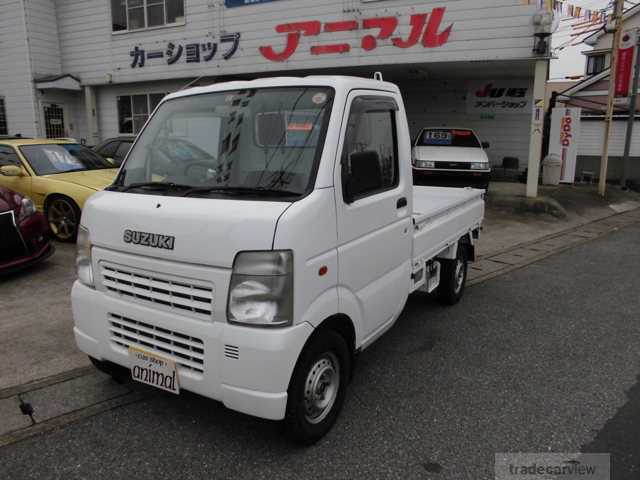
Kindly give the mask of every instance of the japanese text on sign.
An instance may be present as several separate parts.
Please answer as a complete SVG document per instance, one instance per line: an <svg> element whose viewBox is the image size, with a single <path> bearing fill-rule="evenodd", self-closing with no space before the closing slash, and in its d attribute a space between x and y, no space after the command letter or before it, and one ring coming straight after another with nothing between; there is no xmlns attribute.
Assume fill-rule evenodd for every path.
<svg viewBox="0 0 640 480"><path fill-rule="evenodd" d="M185 63L194 63L209 62L214 59L218 51L218 42L214 42L212 38L205 41L189 43L184 45L172 42L168 43L165 49L147 51L143 48L139 46L135 46L130 52L131 62L131 68L143 68L146 64L147 60L158 59L164 59L168 65L176 64L184 55ZM238 50L241 36L239 32L234 33L227 33L220 36L219 43L225 46L223 51L221 51L221 59L228 60L233 57Z"/></svg>
<svg viewBox="0 0 640 480"><path fill-rule="evenodd" d="M470 85L467 97L467 113L490 113L525 114L529 113L532 106L532 91L530 87L523 82L517 81L507 82L475 83Z"/></svg>
<svg viewBox="0 0 640 480"><path fill-rule="evenodd" d="M372 32L363 36L360 42L360 47L367 52L376 49L382 41L389 40L394 47L406 49L421 43L424 48L437 48L447 43L452 30L453 24L440 32L446 8L435 8L431 13L415 14L410 17L410 31L408 37L394 36L400 20L396 17L377 17L364 19L360 22L351 20L322 23L317 20L280 24L275 27L277 33L286 34L285 45L279 50L272 46L261 46L259 50L263 57L272 62L282 62L287 60L297 51L302 37L316 37L324 33L332 33L362 30ZM350 52L352 47L351 43L335 43L326 45L314 45L310 47L310 53L314 55L337 54Z"/></svg>

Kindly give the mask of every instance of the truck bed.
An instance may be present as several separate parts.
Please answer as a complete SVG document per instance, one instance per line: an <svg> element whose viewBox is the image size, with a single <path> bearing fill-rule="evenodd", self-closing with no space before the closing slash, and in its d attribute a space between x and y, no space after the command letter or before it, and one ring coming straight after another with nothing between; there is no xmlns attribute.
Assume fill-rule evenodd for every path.
<svg viewBox="0 0 640 480"><path fill-rule="evenodd" d="M465 234L470 232L480 227L484 217L484 191L470 188L453 188L414 186L413 225L414 223L413 264L417 266L445 251Z"/></svg>

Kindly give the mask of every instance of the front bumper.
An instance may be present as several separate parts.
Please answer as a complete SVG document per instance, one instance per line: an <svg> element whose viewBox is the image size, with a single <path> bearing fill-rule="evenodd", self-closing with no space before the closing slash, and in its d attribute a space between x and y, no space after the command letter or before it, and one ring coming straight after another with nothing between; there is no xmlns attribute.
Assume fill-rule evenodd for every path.
<svg viewBox="0 0 640 480"><path fill-rule="evenodd" d="M195 369L180 366L181 357L176 357L153 348L153 339L136 346L175 360L178 365L180 388L220 401L228 408L265 419L280 420L284 418L286 408L288 384L300 353L314 328L306 323L283 329L264 329L236 326L224 322L204 321L181 316L123 300L90 288L76 282L72 290L72 308L75 325L74 332L77 345L86 354L100 361L108 361L130 369L128 350L122 345L123 337L114 337L114 317L118 322L126 324L123 328L132 328L131 338L138 337L133 331L150 332L159 336L174 334L175 344L180 344L188 337L202 343L202 365Z"/></svg>
<svg viewBox="0 0 640 480"><path fill-rule="evenodd" d="M472 186L470 187L488 188L491 176L491 170L465 170L459 169L453 170L435 169L420 169L413 167L413 173L414 183L418 185L433 185L442 186L461 187Z"/></svg>
<svg viewBox="0 0 640 480"><path fill-rule="evenodd" d="M55 250L48 237L48 226L44 217L41 213L36 213L19 224L17 228L17 232L19 245L14 254L0 261L0 274L12 273L30 266L45 260L53 254Z"/></svg>

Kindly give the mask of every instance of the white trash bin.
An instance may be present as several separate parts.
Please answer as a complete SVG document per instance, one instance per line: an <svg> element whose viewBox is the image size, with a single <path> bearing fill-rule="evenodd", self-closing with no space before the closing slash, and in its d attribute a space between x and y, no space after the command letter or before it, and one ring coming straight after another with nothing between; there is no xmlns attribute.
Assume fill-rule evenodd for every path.
<svg viewBox="0 0 640 480"><path fill-rule="evenodd" d="M543 161L543 168L542 183L545 185L559 185L561 178L561 174L562 162L559 156L555 154L549 154Z"/></svg>

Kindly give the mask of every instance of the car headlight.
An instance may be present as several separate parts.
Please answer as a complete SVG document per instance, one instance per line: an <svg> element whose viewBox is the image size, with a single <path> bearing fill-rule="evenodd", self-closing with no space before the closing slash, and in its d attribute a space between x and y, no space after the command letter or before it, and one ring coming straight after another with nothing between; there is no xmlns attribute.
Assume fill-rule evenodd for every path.
<svg viewBox="0 0 640 480"><path fill-rule="evenodd" d="M489 163L483 162L479 163L472 163L471 165L471 169L474 170L488 170L489 168Z"/></svg>
<svg viewBox="0 0 640 480"><path fill-rule="evenodd" d="M78 230L76 249L77 248L76 265L78 280L83 284L92 288L94 288L94 281L92 267L92 244L91 246L89 231L81 225Z"/></svg>
<svg viewBox="0 0 640 480"><path fill-rule="evenodd" d="M289 251L259 251L257 252L241 252L236 256L233 266L227 305L227 315L229 323L263 327L282 327L291 325L293 321L293 253Z"/></svg>
<svg viewBox="0 0 640 480"><path fill-rule="evenodd" d="M31 216L36 213L36 207L34 203L30 198L24 197L21 201L21 206L20 208L18 221L23 221Z"/></svg>
<svg viewBox="0 0 640 480"><path fill-rule="evenodd" d="M433 161L415 160L414 166L418 168L435 168L435 162Z"/></svg>

